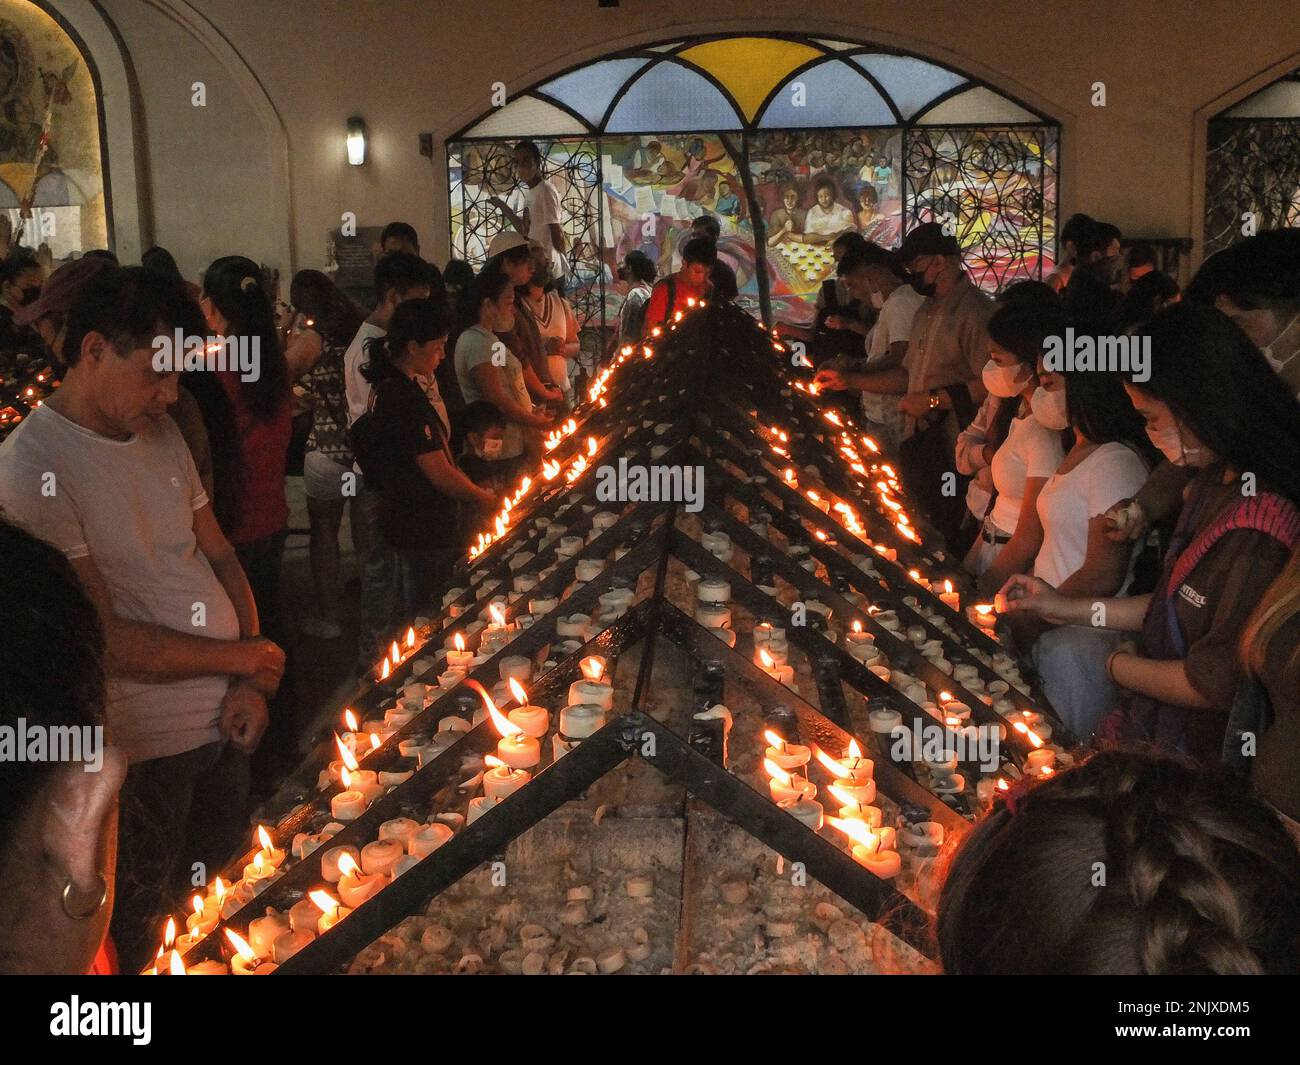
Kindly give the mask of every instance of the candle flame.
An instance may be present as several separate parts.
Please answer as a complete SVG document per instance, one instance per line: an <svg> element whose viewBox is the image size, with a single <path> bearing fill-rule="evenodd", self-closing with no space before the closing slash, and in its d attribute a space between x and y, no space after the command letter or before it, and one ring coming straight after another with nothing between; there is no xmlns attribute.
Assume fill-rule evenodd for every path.
<svg viewBox="0 0 1300 1065"><path fill-rule="evenodd" d="M778 780L787 786L791 786L793 778L792 775L769 758L764 758L763 764L765 770L769 776Z"/></svg>
<svg viewBox="0 0 1300 1065"><path fill-rule="evenodd" d="M247 941L231 929L227 928L223 931L239 957L247 963L255 961L257 956Z"/></svg>
<svg viewBox="0 0 1300 1065"><path fill-rule="evenodd" d="M504 613L498 604L494 602L489 605L489 611L494 623L498 626L504 626L506 622Z"/></svg>
<svg viewBox="0 0 1300 1065"><path fill-rule="evenodd" d="M175 941L177 924L174 918L169 916L164 935L163 944L163 950L170 949ZM202 907L200 902L200 913Z"/></svg>
<svg viewBox="0 0 1300 1065"><path fill-rule="evenodd" d="M308 896L311 900L323 913L333 915L339 908L339 902L332 897L327 891L320 889L309 891Z"/></svg>
<svg viewBox="0 0 1300 1065"><path fill-rule="evenodd" d="M388 679L391 674L391 665L388 659L385 658L382 664L380 674L380 680L383 681Z"/></svg>
<svg viewBox="0 0 1300 1065"><path fill-rule="evenodd" d="M1048 777L1054 774L1054 768L1049 765L1045 765L1039 770L1041 777Z"/></svg>
<svg viewBox="0 0 1300 1065"><path fill-rule="evenodd" d="M352 752L336 733L334 738L343 763L346 770L356 771L359 767L357 760Z"/></svg>
<svg viewBox="0 0 1300 1065"><path fill-rule="evenodd" d="M498 734L503 738L524 733L523 729L516 725L500 712L490 694L476 680L470 679L464 682L479 694Z"/></svg>
<svg viewBox="0 0 1300 1065"><path fill-rule="evenodd" d="M826 823L847 836L856 844L865 848L873 853L879 848L880 838L865 822L855 818L849 819L834 817L827 817Z"/></svg>
<svg viewBox="0 0 1300 1065"><path fill-rule="evenodd" d="M601 679L604 673L605 668L605 664L600 658L593 656L589 656L581 660L579 664L580 669L586 679L590 681L597 681Z"/></svg>
<svg viewBox="0 0 1300 1065"><path fill-rule="evenodd" d="M408 628L406 636L406 647L409 649L414 647L416 639L413 626L409 627Z"/></svg>
<svg viewBox="0 0 1300 1065"><path fill-rule="evenodd" d="M484 758L485 765L491 768L498 768L505 767L506 763L494 755L488 753Z"/></svg>
<svg viewBox="0 0 1300 1065"><path fill-rule="evenodd" d="M221 878L217 877L214 882L213 888L218 903L222 902L227 893L227 889Z"/></svg>
<svg viewBox="0 0 1300 1065"><path fill-rule="evenodd" d="M769 653L766 648L760 648L760 657L765 668L772 669L775 664L775 660Z"/></svg>
<svg viewBox="0 0 1300 1065"><path fill-rule="evenodd" d="M349 876L355 876L360 873L360 869L356 862L348 851L343 851L340 855L337 863L339 871L344 875Z"/></svg>
<svg viewBox="0 0 1300 1065"><path fill-rule="evenodd" d="M978 615L986 617L992 614L994 610L994 606L991 604L977 604L973 607Z"/></svg>
<svg viewBox="0 0 1300 1065"><path fill-rule="evenodd" d="M259 874L264 870L265 862L262 853L259 851L255 856L252 864L254 868Z"/></svg>
<svg viewBox="0 0 1300 1065"><path fill-rule="evenodd" d="M269 853L273 850L272 840L265 826L259 825L256 834L262 848ZM336 741L339 740L336 733Z"/></svg>
<svg viewBox="0 0 1300 1065"><path fill-rule="evenodd" d="M186 970L180 955L177 951L173 949L171 955L169 966L171 975L176 976L182 976L186 975Z"/></svg>
<svg viewBox="0 0 1300 1065"><path fill-rule="evenodd" d="M844 779L848 777L848 773L846 767L842 764L834 759L819 747L814 747L814 753L819 762L837 779Z"/></svg>
<svg viewBox="0 0 1300 1065"><path fill-rule="evenodd" d="M370 738L371 748L372 751L377 749L381 746L382 742L378 734L376 733L372 733Z"/></svg>
<svg viewBox="0 0 1300 1065"><path fill-rule="evenodd" d="M764 733L765 738L768 744L779 752L784 752L787 746L786 741L783 737L771 729L767 729Z"/></svg>
<svg viewBox="0 0 1300 1065"><path fill-rule="evenodd" d="M351 783L351 774L346 766L340 770L340 777L343 788L346 790L350 789ZM260 854L256 858L260 858Z"/></svg>
<svg viewBox="0 0 1300 1065"><path fill-rule="evenodd" d="M192 907L197 915L202 916L204 908L202 895L195 894L192 899ZM169 924L173 923L169 917ZM171 925L174 929L174 924Z"/></svg>
<svg viewBox="0 0 1300 1065"><path fill-rule="evenodd" d="M358 720L353 710L349 708L344 711L344 718L348 731L355 733L358 729Z"/></svg>
<svg viewBox="0 0 1300 1065"><path fill-rule="evenodd" d="M861 748L855 738L850 738L848 746L848 756L854 759L862 759L862 754Z"/></svg>
<svg viewBox="0 0 1300 1065"><path fill-rule="evenodd" d="M863 632L863 628L862 623L858 620L854 620L852 624L852 631L859 634Z"/></svg>
<svg viewBox="0 0 1300 1065"><path fill-rule="evenodd" d="M465 642L462 634L458 632L455 635L453 640L455 648L458 652L463 653L465 649Z"/></svg>
<svg viewBox="0 0 1300 1065"><path fill-rule="evenodd" d="M998 789L1005 792L1009 790L1010 786L1005 778L999 778L997 781L997 785Z"/></svg>
<svg viewBox="0 0 1300 1065"><path fill-rule="evenodd" d="M596 454L598 447L598 443L595 437L588 437L587 442L587 450L588 454L593 456Z"/></svg>
<svg viewBox="0 0 1300 1065"><path fill-rule="evenodd" d="M400 662L401 658L401 654L398 643L394 640L391 644L389 654L391 661L394 666Z"/></svg>
<svg viewBox="0 0 1300 1065"><path fill-rule="evenodd" d="M841 807L853 807L862 808L857 798L845 789L834 783L828 786L828 790L835 799L840 803Z"/></svg>
<svg viewBox="0 0 1300 1065"><path fill-rule="evenodd" d="M950 579L945 579L944 584L944 590L947 595L953 592L953 585Z"/></svg>
<svg viewBox="0 0 1300 1065"><path fill-rule="evenodd" d="M528 703L528 693L516 678L512 676L508 680L508 686L514 698L520 706L526 706Z"/></svg>
<svg viewBox="0 0 1300 1065"><path fill-rule="evenodd" d="M939 691L938 697L941 704L954 701L954 697L949 691Z"/></svg>

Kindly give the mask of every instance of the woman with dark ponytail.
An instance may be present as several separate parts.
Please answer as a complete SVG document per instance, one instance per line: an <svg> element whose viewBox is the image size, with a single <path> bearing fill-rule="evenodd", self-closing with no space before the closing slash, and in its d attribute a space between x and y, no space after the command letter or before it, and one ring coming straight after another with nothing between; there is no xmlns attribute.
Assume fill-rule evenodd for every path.
<svg viewBox="0 0 1300 1065"><path fill-rule="evenodd" d="M1178 761L1133 753L1107 752L1025 791L1018 786L964 838L950 863L937 909L937 935L942 963L948 975L1209 975L1294 974L1300 971L1300 852L1274 812L1252 795L1244 782L1221 770L1197 771Z"/></svg>
<svg viewBox="0 0 1300 1065"><path fill-rule="evenodd" d="M242 256L229 256L215 260L204 274L200 304L210 330L226 342L224 365L215 374L232 402L238 443L234 480L235 500L231 525L224 529L239 558L253 592L263 634L282 646L288 646L282 629L281 570L289 512L285 496L285 471L292 429L292 400L285 356L281 346L272 305L257 264ZM268 759L293 748L293 687L288 669L270 710L271 724L259 758ZM272 773L288 766L268 766L264 768Z"/></svg>
<svg viewBox="0 0 1300 1065"><path fill-rule="evenodd" d="M384 536L398 554L402 609L409 618L427 607L431 592L449 577L458 546L455 501L466 501L477 507L491 507L497 502L493 494L476 486L457 466L442 423L416 378L432 378L444 356L451 315L444 303L425 299L404 301L395 309L386 334L366 342L367 362L360 371L372 387L369 411L353 424L353 444L368 484L378 487L381 497L380 519Z"/></svg>

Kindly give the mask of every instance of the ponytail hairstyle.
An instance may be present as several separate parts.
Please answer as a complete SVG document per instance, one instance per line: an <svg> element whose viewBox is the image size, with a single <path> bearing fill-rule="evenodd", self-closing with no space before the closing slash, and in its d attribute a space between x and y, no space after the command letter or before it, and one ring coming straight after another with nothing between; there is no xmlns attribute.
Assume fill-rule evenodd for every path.
<svg viewBox="0 0 1300 1065"><path fill-rule="evenodd" d="M943 967L949 975L1059 974L1136 975L1280 974L1300 972L1300 853L1273 811L1251 793L1246 783L1221 769L1199 770L1172 759L1119 751L1098 754L1085 763L1016 795L987 815L962 841L950 863L938 905L937 934Z"/></svg>
<svg viewBox="0 0 1300 1065"><path fill-rule="evenodd" d="M241 256L227 256L215 260L204 274L202 290L226 321L226 335L248 339L257 338L260 354L260 373L256 380L239 383L254 419L268 421L278 413L290 392L287 365L280 342L272 302L266 291L261 270L253 261Z"/></svg>
<svg viewBox="0 0 1300 1065"><path fill-rule="evenodd" d="M395 309L385 335L372 338L366 342L365 349L368 361L359 368L362 375L370 384L377 384L384 379L401 375L401 367L410 343L422 344L434 340L446 338L451 324L449 312L444 304L431 299L415 299L402 302Z"/></svg>
<svg viewBox="0 0 1300 1065"><path fill-rule="evenodd" d="M478 324L480 319L483 303L488 301L495 302L500 299L504 291L511 287L509 277L500 263L495 261L489 263L475 278L469 289L467 312L468 316L463 325L467 327Z"/></svg>
<svg viewBox="0 0 1300 1065"><path fill-rule="evenodd" d="M365 319L363 310L325 274L316 270L306 269L300 271L293 277L290 288L290 303L295 310L313 321L313 327L327 343L345 348L355 336Z"/></svg>

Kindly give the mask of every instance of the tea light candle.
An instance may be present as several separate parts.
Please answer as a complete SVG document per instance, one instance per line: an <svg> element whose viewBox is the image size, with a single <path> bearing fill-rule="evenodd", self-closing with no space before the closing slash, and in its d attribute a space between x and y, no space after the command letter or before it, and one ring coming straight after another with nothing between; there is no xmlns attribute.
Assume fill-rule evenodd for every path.
<svg viewBox="0 0 1300 1065"><path fill-rule="evenodd" d="M736 633L730 629L724 628L708 627L706 631L728 645L728 647L734 648L736 643L737 637Z"/></svg>
<svg viewBox="0 0 1300 1065"><path fill-rule="evenodd" d="M190 976L223 975L229 975L229 970L223 962L210 960L195 963L186 968L185 975Z"/></svg>
<svg viewBox="0 0 1300 1065"><path fill-rule="evenodd" d="M287 931L275 939L272 945L271 956L273 961L278 965L287 961L309 944L316 938L314 931L304 928Z"/></svg>
<svg viewBox="0 0 1300 1065"><path fill-rule="evenodd" d="M696 587L697 599L699 603L710 603L725 604L731 599L731 589L729 583L719 578L703 578Z"/></svg>
<svg viewBox="0 0 1300 1065"><path fill-rule="evenodd" d="M483 789L485 795L497 801L504 799L518 790L531 780L531 775L526 769L515 769L505 765L495 765L485 772L483 778Z"/></svg>
<svg viewBox="0 0 1300 1065"><path fill-rule="evenodd" d="M721 561L726 562L730 561L733 551L733 547L730 537L724 532L705 532L702 536L702 543L703 547Z"/></svg>
<svg viewBox="0 0 1300 1065"><path fill-rule="evenodd" d="M907 848L920 851L929 857L937 854L945 839L944 826L938 822L925 821L904 826L898 836L899 841Z"/></svg>
<svg viewBox="0 0 1300 1065"><path fill-rule="evenodd" d="M939 594L939 600L954 611L960 611L960 598L959 593L954 590L951 580L945 580L943 586L944 590Z"/></svg>
<svg viewBox="0 0 1300 1065"><path fill-rule="evenodd" d="M724 603L712 602L700 602L695 611L695 620L706 627L715 628L725 628L730 627L732 619L731 610Z"/></svg>
<svg viewBox="0 0 1300 1065"><path fill-rule="evenodd" d="M559 598L551 596L532 599L529 604L529 612L533 617L538 618L550 613L559 606Z"/></svg>
<svg viewBox="0 0 1300 1065"><path fill-rule="evenodd" d="M974 621L984 630L992 630L996 624L997 618L994 606L990 604L977 604L972 607L971 612Z"/></svg>
<svg viewBox="0 0 1300 1065"><path fill-rule="evenodd" d="M408 855L418 859L426 856L441 847L453 837L454 831L451 827L440 822L432 822L418 827L407 837L406 846Z"/></svg>
<svg viewBox="0 0 1300 1065"><path fill-rule="evenodd" d="M1028 774L1036 776L1046 775L1044 769L1049 772L1055 768L1056 760L1055 750L1049 748L1042 748L1028 752L1026 763L1026 770Z"/></svg>
<svg viewBox="0 0 1300 1065"><path fill-rule="evenodd" d="M580 638L585 640L588 629L591 623L591 616L584 614L573 614L566 617L562 617L556 621L556 635L563 638Z"/></svg>
<svg viewBox="0 0 1300 1065"><path fill-rule="evenodd" d="M878 708L869 712L869 719L871 731L875 734L890 734L902 727L902 715L898 711L888 708Z"/></svg>
<svg viewBox="0 0 1300 1065"><path fill-rule="evenodd" d="M594 580L601 574L605 567L604 561L600 559L580 559L577 564L575 576L578 581L587 582Z"/></svg>
<svg viewBox="0 0 1300 1065"><path fill-rule="evenodd" d="M538 739L519 732L502 737L498 742L496 753L498 758L509 767L517 769L529 769L539 764L541 759L540 745Z"/></svg>
<svg viewBox="0 0 1300 1065"><path fill-rule="evenodd" d="M265 959L271 956L272 946L276 938L290 930L288 921L273 909L267 908L263 917L252 920L249 925L248 941L257 957Z"/></svg>
<svg viewBox="0 0 1300 1065"><path fill-rule="evenodd" d="M394 840L381 840L371 842L362 848L360 858L361 869L364 873L370 875L391 873L392 868L404 852L402 841Z"/></svg>
<svg viewBox="0 0 1300 1065"><path fill-rule="evenodd" d="M267 879L275 876L277 872L276 867L266 860L260 851L254 854L253 861L243 867L243 879L251 882Z"/></svg>
<svg viewBox="0 0 1300 1065"><path fill-rule="evenodd" d="M595 704L573 704L560 709L559 732L567 739L584 739L590 737L604 725L606 717L605 708Z"/></svg>
<svg viewBox="0 0 1300 1065"><path fill-rule="evenodd" d="M585 678L571 683L568 693L568 705L592 704L598 706L607 712L613 708L614 696L613 685L603 679Z"/></svg>
<svg viewBox="0 0 1300 1065"><path fill-rule="evenodd" d="M467 812L467 825L471 825L480 817L496 806L500 800L486 795L476 797L470 800Z"/></svg>
<svg viewBox="0 0 1300 1065"><path fill-rule="evenodd" d="M315 933L321 913L320 907L308 896L302 899L293 905L289 912L289 924L291 930L307 929Z"/></svg>
<svg viewBox="0 0 1300 1065"><path fill-rule="evenodd" d="M803 777L789 773L769 761L765 761L764 766L769 775L769 788L772 799L778 803L785 799L796 800L816 798L817 788L815 784Z"/></svg>
<svg viewBox="0 0 1300 1065"><path fill-rule="evenodd" d="M764 735L769 745L765 750L764 757L788 772L802 767L808 764L812 755L811 749L804 745L788 743L777 733L769 729L765 731Z"/></svg>
<svg viewBox="0 0 1300 1065"><path fill-rule="evenodd" d="M500 679L507 682L512 678L521 682L530 679L532 672L532 662L529 657L518 655L512 655L503 657L499 664Z"/></svg>
<svg viewBox="0 0 1300 1065"><path fill-rule="evenodd" d="M778 801L777 805L814 831L820 830L823 824L823 806L813 799L786 799Z"/></svg>
<svg viewBox="0 0 1300 1065"><path fill-rule="evenodd" d="M507 715L509 720L520 728L526 736L539 739L545 735L549 729L549 713L545 708L532 705L524 705L510 710Z"/></svg>
<svg viewBox="0 0 1300 1065"><path fill-rule="evenodd" d="M340 868L343 874L338 882L339 897L343 905L356 909L383 889L388 884L388 878L382 874L366 875L350 856L344 856L340 861Z"/></svg>
<svg viewBox="0 0 1300 1065"><path fill-rule="evenodd" d="M346 856L354 865L359 862L360 855L358 850L351 846L340 846L329 849L322 855L321 864L321 876L327 883L336 883L341 879L342 873L341 863Z"/></svg>

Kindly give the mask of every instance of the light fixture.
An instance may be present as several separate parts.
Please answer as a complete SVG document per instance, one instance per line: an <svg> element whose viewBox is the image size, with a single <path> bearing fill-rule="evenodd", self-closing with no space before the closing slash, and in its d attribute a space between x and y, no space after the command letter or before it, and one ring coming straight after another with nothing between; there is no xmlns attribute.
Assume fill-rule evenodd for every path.
<svg viewBox="0 0 1300 1065"><path fill-rule="evenodd" d="M366 154L366 132L364 119L355 115L347 121L347 134L346 139L348 163L354 166L364 165Z"/></svg>

